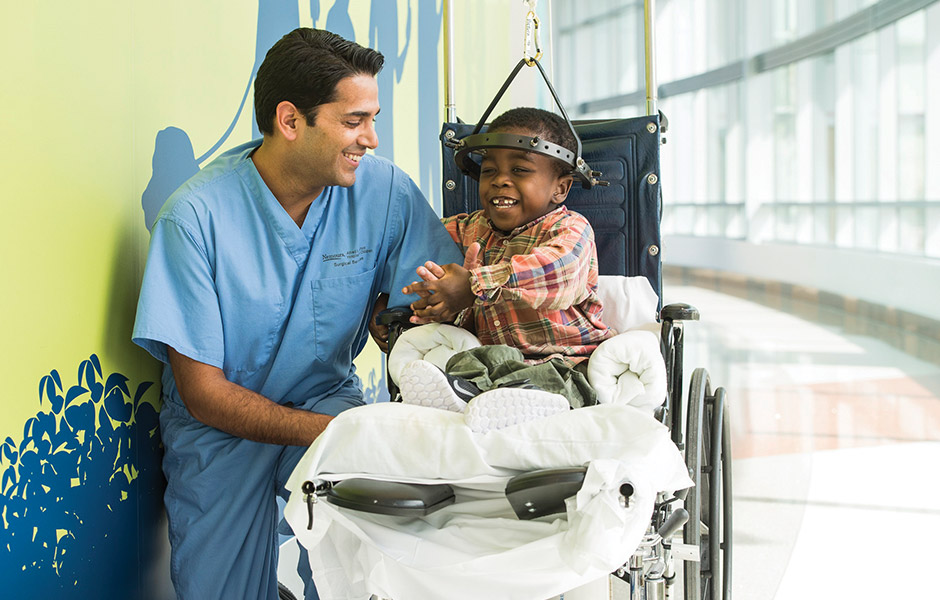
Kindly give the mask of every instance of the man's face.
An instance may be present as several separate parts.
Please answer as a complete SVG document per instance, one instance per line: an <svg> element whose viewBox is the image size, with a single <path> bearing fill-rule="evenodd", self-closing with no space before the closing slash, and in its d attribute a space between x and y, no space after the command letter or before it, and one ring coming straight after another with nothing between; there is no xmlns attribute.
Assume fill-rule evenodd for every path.
<svg viewBox="0 0 940 600"><path fill-rule="evenodd" d="M299 137L299 163L316 187L336 186L349 187L356 182L356 170L362 157L368 149L377 148L378 141L373 121L379 112L378 91L376 79L368 75L360 74L343 79L336 85L336 96L335 101L318 106L314 126L301 125Z"/></svg>

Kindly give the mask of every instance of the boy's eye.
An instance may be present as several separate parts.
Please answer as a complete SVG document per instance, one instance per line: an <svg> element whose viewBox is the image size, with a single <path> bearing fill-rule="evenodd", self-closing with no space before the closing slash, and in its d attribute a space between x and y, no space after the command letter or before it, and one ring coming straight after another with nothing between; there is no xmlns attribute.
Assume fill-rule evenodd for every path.
<svg viewBox="0 0 940 600"><path fill-rule="evenodd" d="M361 123L361 121L347 121L346 124L348 127L353 128L358 127Z"/></svg>
<svg viewBox="0 0 940 600"><path fill-rule="evenodd" d="M482 167L480 171L482 175L490 175L494 173L495 172L495 168L491 167Z"/></svg>

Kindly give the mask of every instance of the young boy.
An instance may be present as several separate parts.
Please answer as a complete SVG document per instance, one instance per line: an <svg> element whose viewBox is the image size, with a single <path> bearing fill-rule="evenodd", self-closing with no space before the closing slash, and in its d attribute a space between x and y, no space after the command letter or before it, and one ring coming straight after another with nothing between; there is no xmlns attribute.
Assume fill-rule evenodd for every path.
<svg viewBox="0 0 940 600"><path fill-rule="evenodd" d="M480 166L479 189L482 210L441 220L466 256L465 266L454 264L439 266L431 261L417 271L425 281L413 283L402 291L422 297L412 305L414 323L457 320L457 324L475 333L483 346L456 355L449 360L446 374L427 361L416 361L405 367L400 384L403 401L467 412L468 423L475 429L488 429L573 407L595 404L597 399L586 378L586 360L599 343L614 334L601 320L601 305L597 295L598 269L593 231L585 218L562 205L573 182L570 165L551 156L522 149L493 147L486 149ZM566 122L555 113L533 108L515 108L494 119L487 133L510 133L554 143L575 153L576 141ZM485 421L495 405L508 403L516 408L501 411L504 422Z"/></svg>

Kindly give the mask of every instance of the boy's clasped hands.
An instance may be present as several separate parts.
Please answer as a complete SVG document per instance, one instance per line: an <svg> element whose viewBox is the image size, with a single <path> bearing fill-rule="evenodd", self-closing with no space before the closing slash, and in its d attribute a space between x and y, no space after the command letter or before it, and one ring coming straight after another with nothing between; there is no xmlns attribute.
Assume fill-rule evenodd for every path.
<svg viewBox="0 0 940 600"><path fill-rule="evenodd" d="M422 324L437 322L451 322L465 309L473 305L476 297L471 288L470 271L482 265L480 257L481 248L479 243L475 242L467 248L463 266L452 263L441 266L430 260L415 270L422 281L414 282L402 289L404 294L416 294L420 299L409 305L414 314L410 319L411 323Z"/></svg>

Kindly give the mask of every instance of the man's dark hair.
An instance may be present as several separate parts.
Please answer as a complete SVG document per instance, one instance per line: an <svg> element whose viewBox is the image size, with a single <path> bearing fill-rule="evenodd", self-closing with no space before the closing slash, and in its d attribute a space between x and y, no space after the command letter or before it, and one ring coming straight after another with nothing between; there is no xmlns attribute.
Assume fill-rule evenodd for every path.
<svg viewBox="0 0 940 600"><path fill-rule="evenodd" d="M312 126L315 122L318 107L335 99L337 84L344 78L361 74L376 76L383 66L385 57L375 50L363 47L331 32L306 28L298 28L285 35L269 49L256 75L254 86L255 114L260 131L267 135L273 134L276 108L281 101L290 101L305 115L307 124Z"/></svg>
<svg viewBox="0 0 940 600"><path fill-rule="evenodd" d="M497 132L512 129L521 129L531 132L532 137L538 137L546 141L556 144L576 153L577 149L577 142L566 121L560 116L555 113L541 109L529 107L521 107L508 110L493 120L488 129L489 132ZM560 160L556 160L552 163L557 167L558 175L562 175L571 171L572 167Z"/></svg>

